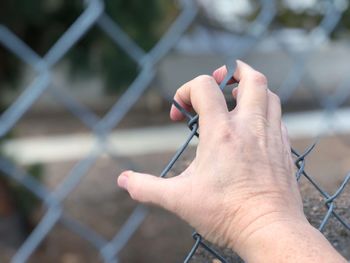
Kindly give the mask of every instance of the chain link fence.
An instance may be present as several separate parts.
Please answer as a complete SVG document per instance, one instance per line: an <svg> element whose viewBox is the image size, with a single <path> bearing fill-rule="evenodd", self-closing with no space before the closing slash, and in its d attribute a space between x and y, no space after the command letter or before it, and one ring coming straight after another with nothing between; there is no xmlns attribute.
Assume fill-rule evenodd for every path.
<svg viewBox="0 0 350 263"><path fill-rule="evenodd" d="M26 262L52 229L59 222L91 244L100 254L104 262L117 262L119 254L143 221L148 212L145 206L139 204L112 239L108 240L86 225L76 220L65 212L62 203L77 186L99 157L103 154L110 154L108 136L135 104L149 86L157 72L157 65L169 52L194 22L198 14L199 6L194 1L179 1L181 11L177 18L155 46L148 53L139 47L107 13L102 0L88 0L83 12L42 58L4 25L0 25L0 43L22 61L36 71L36 78L24 91L0 116L0 138L7 135L44 92L50 92L60 105L68 110L88 127L97 140L91 153L77 163L58 187L51 192L45 185L23 171L12 161L4 157L0 157L0 170L4 176L21 184L38 197L45 205L47 209L41 220L13 257L12 262ZM52 83L51 69L66 56L67 52L90 30L93 25L98 27L139 66L139 74L104 117L100 118L74 98ZM287 103L296 91L306 71L306 65L312 54L327 41L346 10L347 1L324 1L318 3L325 11L317 26L308 32L306 49L297 50L281 41L280 46L293 62L293 66L277 92L283 104ZM228 75L219 88L224 89L235 69L232 63L234 59L243 57L250 52L259 41L267 34L278 11L277 2L269 0L259 0L260 9L254 20L250 22L238 42L243 44L228 54ZM319 225L319 230L323 231L331 217L340 222L346 230L350 231L350 222L337 212L335 201L342 193L350 180L350 174L346 176L342 184L334 194L330 194L320 187L305 170L306 158L314 148L314 144L302 154L292 149L297 169L296 176L298 180L303 177L322 195L327 211ZM336 111L350 98L349 79L345 79L332 95L324 94L314 85L309 91L323 109L324 122L332 128L331 118L335 118ZM182 108L174 101L174 105L187 116L190 132L187 139L161 173L160 177L165 177L194 137L198 136L198 116L193 116ZM200 233L193 233L194 243L184 261L189 263L200 246L220 262L229 262L226 258L210 246L201 238Z"/></svg>

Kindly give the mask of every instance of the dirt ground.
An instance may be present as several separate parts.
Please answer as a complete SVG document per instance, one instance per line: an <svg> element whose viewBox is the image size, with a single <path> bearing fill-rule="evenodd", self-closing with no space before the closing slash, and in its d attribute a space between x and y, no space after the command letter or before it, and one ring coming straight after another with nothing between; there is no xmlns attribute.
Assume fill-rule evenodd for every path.
<svg viewBox="0 0 350 263"><path fill-rule="evenodd" d="M108 239L113 237L132 210L136 205L125 192L116 187L116 176L121 171L130 167L130 162L137 169L158 175L174 153L162 153L144 156L136 156L127 160L120 158L114 159L107 157L102 157L98 159L87 175L82 180L78 187L70 194L64 203L65 211L74 218L84 223ZM151 208L150 213L144 222L120 254L120 262L182 262L194 243L191 235L192 229L185 223L169 213L157 208ZM330 193L334 192L350 169L350 136L342 138L324 138L320 141L312 154L307 158L306 169L315 180ZM57 224L32 257L30 262L58 262L67 263L90 262L101 262L98 252L85 241L60 224ZM310 184L302 179L301 184L306 213L313 224L318 226L326 212L324 208L323 200ZM350 233L343 228L336 220L331 219L325 229L325 234L337 249L350 260ZM55 189L77 162L71 162L47 164L45 168L45 184L51 189ZM342 196L336 202L337 210L345 219L350 220L350 184ZM188 150L174 168L175 173L182 170L186 164L194 155L194 148ZM0 243L0 261L5 263L17 247L1 249ZM313 141L305 139L292 142L293 146L301 152ZM212 261L206 252L199 251L193 259L193 262L208 262ZM232 262L240 262L231 251L218 249Z"/></svg>

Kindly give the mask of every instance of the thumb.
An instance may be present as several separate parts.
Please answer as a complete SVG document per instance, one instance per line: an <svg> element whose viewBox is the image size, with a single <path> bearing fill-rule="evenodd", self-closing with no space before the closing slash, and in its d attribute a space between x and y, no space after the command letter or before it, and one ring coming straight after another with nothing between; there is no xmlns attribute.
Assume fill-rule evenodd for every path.
<svg viewBox="0 0 350 263"><path fill-rule="evenodd" d="M184 182L185 179L181 177L166 178L162 178L147 174L139 173L131 171L126 171L121 173L117 180L120 187L128 191L132 199L144 203L151 203L162 207L172 212L179 214L180 212L179 210L183 208L184 201L185 195L183 194L186 189L188 184Z"/></svg>

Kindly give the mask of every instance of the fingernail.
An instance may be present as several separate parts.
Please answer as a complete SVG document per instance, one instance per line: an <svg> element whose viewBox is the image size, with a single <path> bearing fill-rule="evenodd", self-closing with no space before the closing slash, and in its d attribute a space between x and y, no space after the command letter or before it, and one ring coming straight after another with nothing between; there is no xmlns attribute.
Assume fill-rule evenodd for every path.
<svg viewBox="0 0 350 263"><path fill-rule="evenodd" d="M121 174L118 178L118 183L119 187L123 188L123 189L127 190L128 183L128 179L129 179L126 173L128 172L125 172Z"/></svg>
<svg viewBox="0 0 350 263"><path fill-rule="evenodd" d="M222 68L225 66L222 66L220 67L215 70L214 69L213 76L215 76L215 75L220 73L222 76Z"/></svg>

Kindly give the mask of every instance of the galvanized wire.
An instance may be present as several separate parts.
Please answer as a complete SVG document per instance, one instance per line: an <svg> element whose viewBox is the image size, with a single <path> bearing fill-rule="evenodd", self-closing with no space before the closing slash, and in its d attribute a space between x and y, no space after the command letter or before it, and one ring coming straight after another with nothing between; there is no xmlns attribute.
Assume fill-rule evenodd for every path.
<svg viewBox="0 0 350 263"><path fill-rule="evenodd" d="M178 1L181 5L181 12L166 33L149 52L145 51L107 14L103 0L86 0L86 6L83 12L42 58L4 25L0 25L0 42L3 46L36 72L35 80L24 91L0 116L0 139L8 134L16 124L41 96L46 91L83 123L97 138L95 146L88 155L74 166L60 185L52 192L46 186L22 170L12 161L4 157L0 157L0 170L2 175L24 186L42 201L47 209L42 219L13 257L12 262L26 262L58 221L91 244L99 252L104 262L117 262L119 254L143 221L148 212L145 206L139 204L112 239L108 240L88 226L71 217L63 208L62 203L79 184L81 180L102 154L111 154L108 148L108 136L137 102L156 75L158 63L165 57L195 20L199 9L195 1ZM95 25L100 29L139 66L140 70L136 78L104 117L100 118L89 109L55 83L51 76L52 67L64 58L69 50ZM286 103L296 91L302 78L306 73L305 65L314 50L327 40L345 11L337 1L320 1L325 11L323 18L317 26L309 32L308 38L309 42L305 49L297 51L285 43L279 44L294 61L293 68L278 91L282 103ZM270 33L270 26L277 14L277 2L268 0L259 0L260 8L255 19L240 38L236 49L227 55L230 59L226 65L229 73L219 86L223 90L231 78L235 69L232 63L236 58L243 58L266 35ZM306 157L315 149L313 145L301 155L292 148L297 169L296 176L297 180L303 177L323 196L327 211L319 226L319 230L323 231L331 217L335 218L350 232L350 222L337 213L335 202L350 181L350 173L345 179L337 191L333 194L326 193L305 170ZM336 110L350 97L349 80L344 80L332 96L327 96L312 87L311 91L324 110L325 122L334 116ZM188 146L192 139L199 136L198 115L192 115L180 106L177 102L173 101L174 105L187 117L190 130L189 136L160 174L160 177L165 177ZM229 262L225 257L206 244L198 232L193 234L195 243L183 262L189 262L200 246L221 262Z"/></svg>

